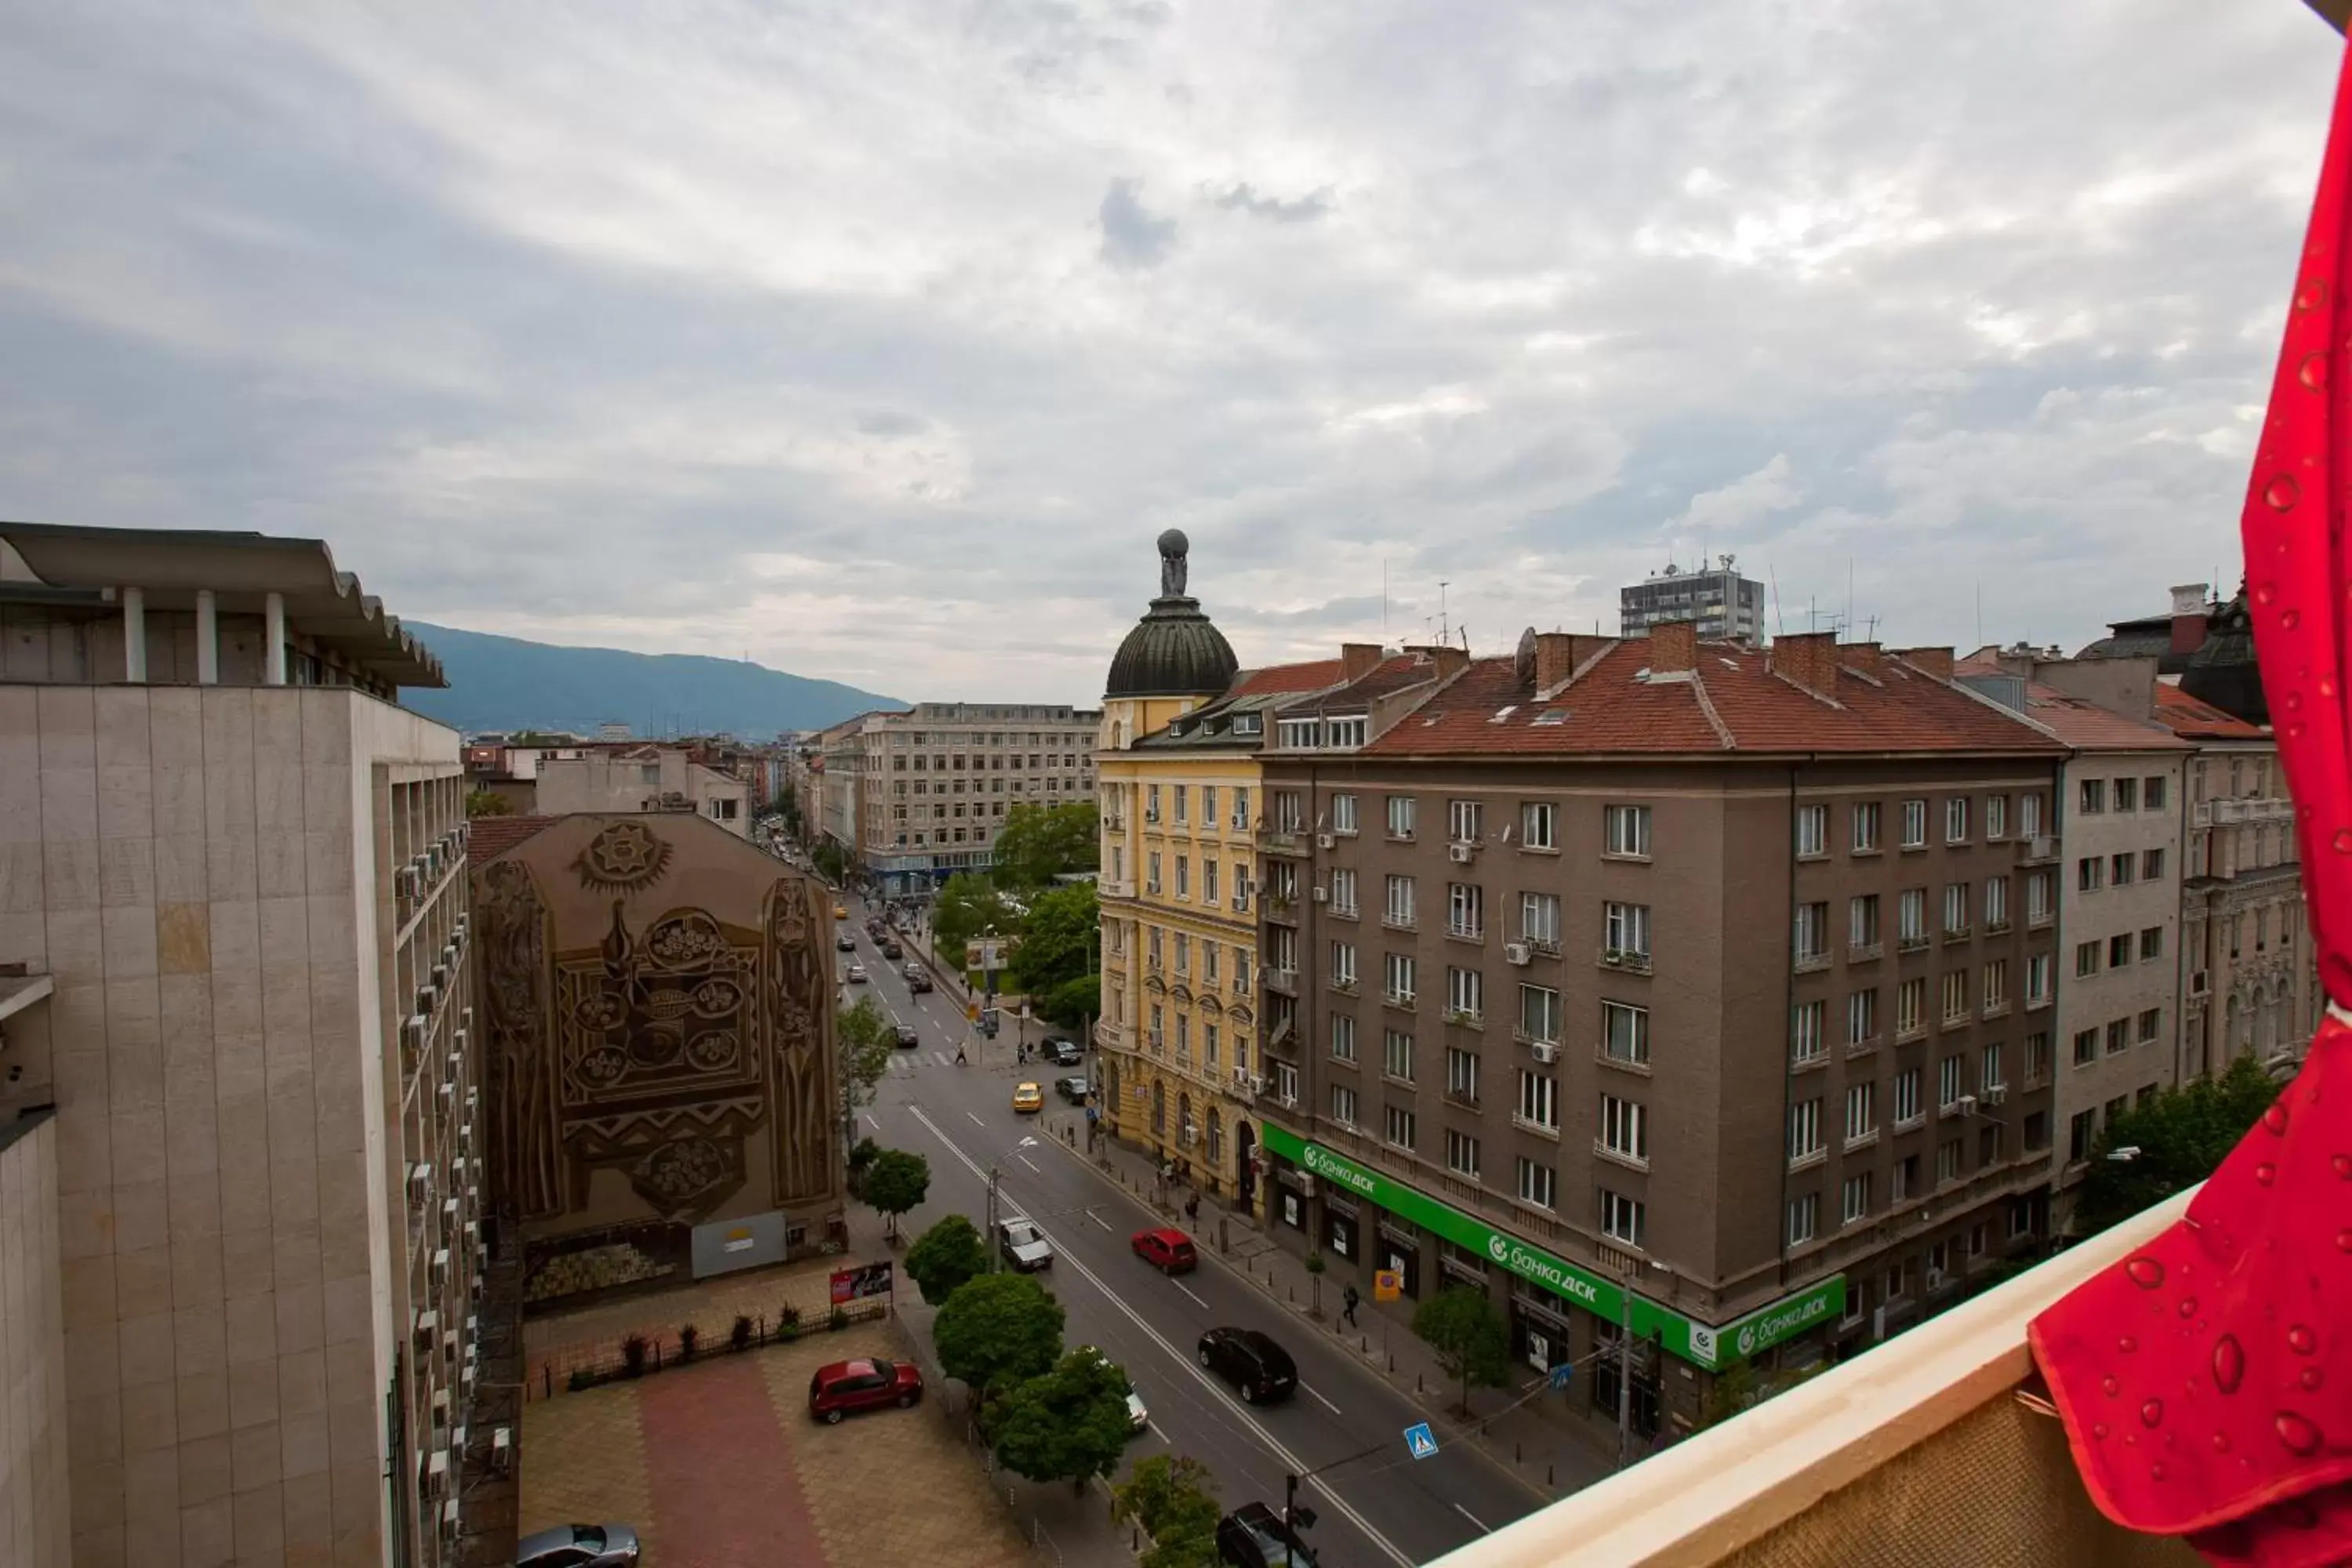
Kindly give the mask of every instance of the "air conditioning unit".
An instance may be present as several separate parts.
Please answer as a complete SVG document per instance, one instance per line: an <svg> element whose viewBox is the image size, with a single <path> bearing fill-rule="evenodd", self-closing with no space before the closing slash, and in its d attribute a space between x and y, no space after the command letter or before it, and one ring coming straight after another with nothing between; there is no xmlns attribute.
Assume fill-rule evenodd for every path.
<svg viewBox="0 0 2352 1568"><path fill-rule="evenodd" d="M446 1247L435 1250L430 1266L430 1277L436 1287L446 1285L450 1264L450 1255Z"/></svg>
<svg viewBox="0 0 2352 1568"><path fill-rule="evenodd" d="M2006 1102L2007 1085L1995 1085L1987 1089L1983 1095L1983 1103L1988 1106L1998 1107Z"/></svg>
<svg viewBox="0 0 2352 1568"><path fill-rule="evenodd" d="M1557 1060L1559 1050L1558 1045L1550 1042L1536 1042L1531 1044L1530 1048L1535 1060L1542 1064L1551 1064Z"/></svg>
<svg viewBox="0 0 2352 1568"><path fill-rule="evenodd" d="M453 1227L460 1222L461 1205L459 1199L453 1196L445 1200L442 1205L445 1223Z"/></svg>
<svg viewBox="0 0 2352 1568"><path fill-rule="evenodd" d="M1336 846L1336 835L1328 832L1318 834L1316 838L1318 848L1325 850L1333 849Z"/></svg>
<svg viewBox="0 0 2352 1568"><path fill-rule="evenodd" d="M448 974L448 967L445 958L445 962L436 964L430 972L430 980L436 992L446 988Z"/></svg>
<svg viewBox="0 0 2352 1568"><path fill-rule="evenodd" d="M1181 1135L1181 1142L1183 1146L1191 1147L1196 1143L1198 1135L1196 1127L1189 1125L1182 1129Z"/></svg>
<svg viewBox="0 0 2352 1568"><path fill-rule="evenodd" d="M1318 886L1312 889L1312 900L1317 903L1326 903L1328 899L1328 891L1325 887Z"/></svg>
<svg viewBox="0 0 2352 1568"><path fill-rule="evenodd" d="M456 1496L445 1500L440 1516L440 1529L443 1539L455 1542L461 1534L460 1526L459 1500Z"/></svg>
<svg viewBox="0 0 2352 1568"><path fill-rule="evenodd" d="M444 1422L450 1406L450 1391L446 1388L437 1388L432 1393L430 1404L437 1424Z"/></svg>
<svg viewBox="0 0 2352 1568"><path fill-rule="evenodd" d="M436 1447L422 1457L424 1485L436 1496L446 1486L449 1469L449 1453L446 1447Z"/></svg>
<svg viewBox="0 0 2352 1568"><path fill-rule="evenodd" d="M413 1052L421 1050L425 1044L430 1021L421 1013L407 1016L401 1026L404 1047Z"/></svg>
<svg viewBox="0 0 2352 1568"><path fill-rule="evenodd" d="M1531 961L1531 948L1527 942L1506 942L1504 946L1504 955L1507 963L1517 966L1527 966Z"/></svg>
<svg viewBox="0 0 2352 1568"><path fill-rule="evenodd" d="M490 1458L493 1468L502 1474L511 1465L513 1453L512 1431L509 1426L501 1425L494 1428L490 1449Z"/></svg>
<svg viewBox="0 0 2352 1568"><path fill-rule="evenodd" d="M1450 861L1456 864L1469 864L1474 858L1476 847L1475 844L1467 841L1450 844L1448 847L1448 857Z"/></svg>
<svg viewBox="0 0 2352 1568"><path fill-rule="evenodd" d="M438 1331L439 1316L436 1310L424 1310L412 1313L412 1335L415 1349L420 1352L429 1351L432 1340Z"/></svg>
<svg viewBox="0 0 2352 1568"><path fill-rule="evenodd" d="M1249 1092L1254 1096L1261 1094L1265 1091L1265 1080L1263 1075L1249 1075L1247 1081Z"/></svg>
<svg viewBox="0 0 2352 1568"><path fill-rule="evenodd" d="M1977 1112L1979 1101L1975 1095L1963 1095L1958 1099L1958 1107L1959 1114L1964 1117L1974 1116Z"/></svg>
<svg viewBox="0 0 2352 1568"><path fill-rule="evenodd" d="M437 1002L439 994L438 990L435 985L427 984L417 986L415 996L415 1012L421 1015L430 1015Z"/></svg>
<svg viewBox="0 0 2352 1568"><path fill-rule="evenodd" d="M410 1166L407 1178L408 1194L412 1202L420 1204L429 1201L433 1187L433 1166L428 1163L420 1163Z"/></svg>
<svg viewBox="0 0 2352 1568"><path fill-rule="evenodd" d="M1303 1197L1311 1199L1316 1195L1317 1186L1317 1178L1312 1173L1300 1173L1297 1177L1297 1189Z"/></svg>
<svg viewBox="0 0 2352 1568"><path fill-rule="evenodd" d="M2054 841L2051 837L2043 836L2030 838L2027 842L2028 858L2037 859L2049 858L2055 853Z"/></svg>

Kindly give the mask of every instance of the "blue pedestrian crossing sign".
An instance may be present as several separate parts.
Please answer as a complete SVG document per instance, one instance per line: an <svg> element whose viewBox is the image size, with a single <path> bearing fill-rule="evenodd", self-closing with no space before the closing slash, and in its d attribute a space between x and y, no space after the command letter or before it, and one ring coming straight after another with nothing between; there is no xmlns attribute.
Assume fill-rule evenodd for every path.
<svg viewBox="0 0 2352 1568"><path fill-rule="evenodd" d="M1439 1449L1430 1424L1424 1422L1412 1426L1404 1430L1403 1436L1412 1458L1417 1460L1433 1457Z"/></svg>
<svg viewBox="0 0 2352 1568"><path fill-rule="evenodd" d="M1563 1390L1569 1386L1573 1373L1573 1363L1567 1363L1551 1369L1548 1375L1549 1387L1554 1391Z"/></svg>

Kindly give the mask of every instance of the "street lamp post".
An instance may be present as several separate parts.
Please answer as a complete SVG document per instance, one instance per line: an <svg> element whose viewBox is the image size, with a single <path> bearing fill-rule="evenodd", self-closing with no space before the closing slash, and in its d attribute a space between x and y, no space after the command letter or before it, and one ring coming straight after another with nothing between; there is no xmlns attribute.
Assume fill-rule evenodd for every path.
<svg viewBox="0 0 2352 1568"><path fill-rule="evenodd" d="M1000 1190L1003 1155L992 1164L987 1173L986 1207L986 1223L989 1273L996 1273L1001 1251L996 1240L1000 1203ZM1006 1154L1036 1146L1037 1139L1024 1135Z"/></svg>

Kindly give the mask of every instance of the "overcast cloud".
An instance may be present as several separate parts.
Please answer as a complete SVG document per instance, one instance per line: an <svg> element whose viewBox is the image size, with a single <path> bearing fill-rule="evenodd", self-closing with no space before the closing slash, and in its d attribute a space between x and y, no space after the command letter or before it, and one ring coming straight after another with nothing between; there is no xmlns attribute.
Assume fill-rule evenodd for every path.
<svg viewBox="0 0 2352 1568"><path fill-rule="evenodd" d="M1419 637L1440 599L1482 652L1507 649L1523 625L1614 626L1616 586L1705 550L1774 580L1786 628L1852 598L1890 642L1967 644L1984 636L2081 644L2111 617L2161 610L2169 584L2237 574L2236 514L2321 145L2339 40L2296 1L1534 0L1516 5L1025 0L345 6L95 3L8 8L0 56L0 515L67 522L246 528L321 536L400 615L551 641L733 655L906 696L1093 700L1114 645L1158 584L1151 540L1171 524L1192 536L1192 585L1252 664L1381 634Z"/></svg>

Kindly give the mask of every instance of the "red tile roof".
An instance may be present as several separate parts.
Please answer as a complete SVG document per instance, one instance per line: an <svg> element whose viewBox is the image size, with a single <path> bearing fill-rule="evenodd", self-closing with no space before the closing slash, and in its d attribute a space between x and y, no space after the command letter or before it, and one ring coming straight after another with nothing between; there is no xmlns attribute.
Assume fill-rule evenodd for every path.
<svg viewBox="0 0 2352 1568"><path fill-rule="evenodd" d="M481 865L528 839L561 819L552 816L497 816L471 818L467 855L470 864Z"/></svg>
<svg viewBox="0 0 2352 1568"><path fill-rule="evenodd" d="M2189 749L2171 731L2158 724L2133 720L2038 683L2027 683L2029 716L2050 730L2069 745L2083 750L2162 751Z"/></svg>
<svg viewBox="0 0 2352 1568"><path fill-rule="evenodd" d="M1340 659L1329 659L1271 667L1242 672L1224 694L1225 699L1317 690L1339 682L1345 676Z"/></svg>
<svg viewBox="0 0 2352 1568"><path fill-rule="evenodd" d="M1366 673L1339 689L1317 692L1312 698L1287 704L1278 710L1281 714L1349 711L1362 709L1380 698L1434 679L1435 668L1427 655L1407 653L1389 656Z"/></svg>
<svg viewBox="0 0 2352 1568"><path fill-rule="evenodd" d="M1820 752L1856 754L1965 752L2055 755L2060 744L1989 700L1885 658L1874 680L1842 668L1832 705L1772 670L1765 656L1736 643L1698 643L1696 670L1686 679L1641 679L1652 649L1646 638L1614 643L1550 700L1538 701L1533 681L1520 679L1510 658L1479 659L1365 750L1381 755L1773 753Z"/></svg>
<svg viewBox="0 0 2352 1568"><path fill-rule="evenodd" d="M2221 739L2259 741L2270 738L2270 731L2202 701L2173 685L2160 682L2156 687L2158 720L2179 736L2188 739Z"/></svg>

